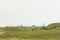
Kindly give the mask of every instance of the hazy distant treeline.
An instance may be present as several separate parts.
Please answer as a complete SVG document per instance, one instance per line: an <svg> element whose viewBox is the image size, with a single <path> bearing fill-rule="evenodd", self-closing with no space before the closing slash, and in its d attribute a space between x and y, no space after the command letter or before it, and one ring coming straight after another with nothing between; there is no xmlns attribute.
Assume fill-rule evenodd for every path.
<svg viewBox="0 0 60 40"><path fill-rule="evenodd" d="M31 25L33 26L22 26L24 25L16 26L12 26L0 27L0 28L8 30L10 29L11 30L27 30L31 29L32 30L37 30L35 29L40 30L44 30L55 29L60 29L60 23L52 23L46 26L45 25L41 26Z"/></svg>

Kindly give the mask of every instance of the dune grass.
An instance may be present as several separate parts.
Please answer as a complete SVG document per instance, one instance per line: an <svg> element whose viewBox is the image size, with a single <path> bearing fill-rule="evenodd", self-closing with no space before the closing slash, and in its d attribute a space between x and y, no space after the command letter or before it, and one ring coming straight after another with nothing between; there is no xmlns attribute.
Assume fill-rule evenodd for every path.
<svg viewBox="0 0 60 40"><path fill-rule="evenodd" d="M21 28L23 29L19 28L11 27L13 28L3 28L3 30L7 33L0 35L0 40L60 40L60 30L45 30L35 29L33 30L30 28L31 29L27 28Z"/></svg>

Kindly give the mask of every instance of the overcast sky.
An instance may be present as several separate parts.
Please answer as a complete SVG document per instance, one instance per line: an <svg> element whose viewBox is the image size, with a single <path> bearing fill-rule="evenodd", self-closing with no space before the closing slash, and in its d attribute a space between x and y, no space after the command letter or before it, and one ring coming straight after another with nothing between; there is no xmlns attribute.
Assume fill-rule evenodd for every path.
<svg viewBox="0 0 60 40"><path fill-rule="evenodd" d="M60 22L60 0L0 0L0 26L4 26L13 25L27 25L25 26L32 25L43 25L45 22L46 25L52 23L56 22Z"/></svg>

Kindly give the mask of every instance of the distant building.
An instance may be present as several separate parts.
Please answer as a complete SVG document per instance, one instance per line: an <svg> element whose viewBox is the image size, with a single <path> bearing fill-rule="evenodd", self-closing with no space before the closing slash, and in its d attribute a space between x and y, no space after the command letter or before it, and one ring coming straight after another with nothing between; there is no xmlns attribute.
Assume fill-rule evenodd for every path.
<svg viewBox="0 0 60 40"><path fill-rule="evenodd" d="M32 25L32 28L36 28L36 25Z"/></svg>

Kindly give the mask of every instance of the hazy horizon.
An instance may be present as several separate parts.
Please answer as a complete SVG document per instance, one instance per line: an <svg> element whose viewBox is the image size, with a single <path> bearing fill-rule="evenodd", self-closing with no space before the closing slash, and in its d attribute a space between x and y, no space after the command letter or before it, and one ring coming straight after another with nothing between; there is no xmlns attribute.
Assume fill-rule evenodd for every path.
<svg viewBox="0 0 60 40"><path fill-rule="evenodd" d="M11 26L12 24L12 26L17 25L23 25L27 26L34 25L43 25L45 23L47 25L51 23L60 22L60 14L59 16L60 12L60 0L0 0L0 26L9 26L7 25Z"/></svg>

